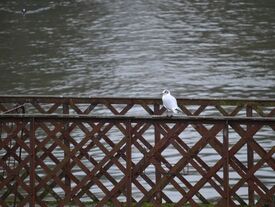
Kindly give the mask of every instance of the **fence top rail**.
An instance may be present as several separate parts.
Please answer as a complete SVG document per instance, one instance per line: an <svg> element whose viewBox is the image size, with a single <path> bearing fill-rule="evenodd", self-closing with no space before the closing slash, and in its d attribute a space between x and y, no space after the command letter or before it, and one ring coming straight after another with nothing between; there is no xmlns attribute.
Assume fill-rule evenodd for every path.
<svg viewBox="0 0 275 207"><path fill-rule="evenodd" d="M100 103L123 104L145 104L143 103L150 104L161 104L161 97L98 97L88 96L84 97L80 96L55 96L39 95L35 96L27 95L0 95L0 102L3 103L19 102L30 103L34 102L47 103L53 102L56 103L72 103L70 102L77 103L96 103L94 104ZM230 105L254 105L271 106L275 106L275 99L244 99L214 98L209 99L207 98L181 98L177 98L179 103L186 104L202 104L213 105L217 104Z"/></svg>
<svg viewBox="0 0 275 207"><path fill-rule="evenodd" d="M32 120L41 121L62 121L60 122L67 121L71 122L78 121L82 121L86 122L93 121L97 122L101 121L106 122L111 122L115 121L126 122L130 121L131 122L160 122L171 123L180 122L201 123L213 123L222 122L246 124L268 124L275 125L275 117L236 117L226 116L222 117L218 116L177 116L169 117L161 115L143 116L133 116L121 115L105 116L83 115L71 115L63 114L59 115L55 114L0 114L0 121L14 120L19 121L28 121Z"/></svg>

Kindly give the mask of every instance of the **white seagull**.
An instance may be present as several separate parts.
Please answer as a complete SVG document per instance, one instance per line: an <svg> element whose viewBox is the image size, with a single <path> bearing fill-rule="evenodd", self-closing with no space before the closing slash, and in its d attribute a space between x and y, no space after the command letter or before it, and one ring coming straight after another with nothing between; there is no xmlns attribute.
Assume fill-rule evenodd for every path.
<svg viewBox="0 0 275 207"><path fill-rule="evenodd" d="M181 109L178 107L176 98L175 97L171 95L169 90L163 90L162 95L163 93L162 98L163 106L167 109L168 113L170 111L172 111L172 113L176 113L175 114L179 112L183 113Z"/></svg>

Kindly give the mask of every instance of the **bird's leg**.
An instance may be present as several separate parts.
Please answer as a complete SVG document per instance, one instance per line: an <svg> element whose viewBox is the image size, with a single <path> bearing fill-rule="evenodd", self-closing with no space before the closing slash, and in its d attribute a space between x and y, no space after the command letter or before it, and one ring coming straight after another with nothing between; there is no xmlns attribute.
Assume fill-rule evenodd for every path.
<svg viewBox="0 0 275 207"><path fill-rule="evenodd" d="M167 117L171 117L170 118L173 116L173 112L172 112L168 110L167 111Z"/></svg>

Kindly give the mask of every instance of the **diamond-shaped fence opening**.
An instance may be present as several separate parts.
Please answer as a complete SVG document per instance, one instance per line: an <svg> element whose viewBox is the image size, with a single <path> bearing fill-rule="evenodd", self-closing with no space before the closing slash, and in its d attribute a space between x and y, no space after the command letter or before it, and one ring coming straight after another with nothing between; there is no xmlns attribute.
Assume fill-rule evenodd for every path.
<svg viewBox="0 0 275 207"><path fill-rule="evenodd" d="M133 105L127 112L126 115L139 116L145 116L149 114L151 114L149 115L155 114L153 107L147 106L149 107L144 107L138 104Z"/></svg>
<svg viewBox="0 0 275 207"><path fill-rule="evenodd" d="M173 202L171 203L176 203L182 198L182 194L179 191L175 190L175 186L173 184L169 183L162 189L162 192Z"/></svg>
<svg viewBox="0 0 275 207"><path fill-rule="evenodd" d="M96 160L94 161L99 162L105 157L105 153L102 153L101 149L96 145L93 145L92 148L89 149L89 153L88 151L90 157L88 157L92 160Z"/></svg>
<svg viewBox="0 0 275 207"><path fill-rule="evenodd" d="M201 174L197 172L194 172L191 174L184 175L184 177L193 187L202 177L202 175ZM190 187L188 185L188 187L190 191Z"/></svg>
<svg viewBox="0 0 275 207"><path fill-rule="evenodd" d="M233 196L231 197L233 201L236 205L243 205L244 203L247 204L248 202L248 188L247 183L243 183L245 184L243 185L237 190L235 195L236 195L238 196Z"/></svg>
<svg viewBox="0 0 275 207"><path fill-rule="evenodd" d="M192 125L188 125L179 135L179 136L183 142L187 144L189 148L193 147L198 141L199 140L200 140L202 136L200 134Z"/></svg>
<svg viewBox="0 0 275 207"><path fill-rule="evenodd" d="M153 172L153 166L147 166L149 167L142 172L146 172L143 174L143 173L136 177L135 180L132 185L132 192L134 196L134 198L138 201L142 199L155 185L155 177L154 173L150 173L148 172Z"/></svg>
<svg viewBox="0 0 275 207"><path fill-rule="evenodd" d="M91 193L94 197L95 198L98 200L102 200L106 195L102 189L101 189L99 185L95 184L93 185L89 188L89 192L91 192Z"/></svg>
<svg viewBox="0 0 275 207"><path fill-rule="evenodd" d="M255 106L257 105L253 106L252 115L254 117L273 117L275 116L275 112L274 107L262 106Z"/></svg>
<svg viewBox="0 0 275 207"><path fill-rule="evenodd" d="M198 154L198 157L206 164L210 167L214 166L218 161L222 159L221 155L214 149L213 148L210 144L207 144L206 146L202 148Z"/></svg>
<svg viewBox="0 0 275 207"><path fill-rule="evenodd" d="M142 142L141 140L143 146L144 146L148 149L152 146L155 141L154 142L155 138L154 133L155 133L155 129L153 125L152 125L141 135L143 139Z"/></svg>
<svg viewBox="0 0 275 207"><path fill-rule="evenodd" d="M156 182L156 176L155 178L156 174L155 175L156 171L155 165L154 165L150 163L149 164L144 170L143 173L145 175L147 175L145 176L149 178L148 182L151 183L151 180L153 183Z"/></svg>
<svg viewBox="0 0 275 207"><path fill-rule="evenodd" d="M225 106L223 107L225 111L226 111L229 116L234 116L243 117L247 116L246 108L242 106Z"/></svg>
<svg viewBox="0 0 275 207"><path fill-rule="evenodd" d="M106 106L113 114L117 115L120 114L118 115L123 115L128 114L129 110L134 106L131 104L107 104Z"/></svg>
<svg viewBox="0 0 275 207"><path fill-rule="evenodd" d="M189 190L189 188L191 188L192 187L191 182L190 184L188 180L186 180L186 175L181 172L180 173L174 176L173 178L174 182L176 182L185 192Z"/></svg>
<svg viewBox="0 0 275 207"><path fill-rule="evenodd" d="M74 145L79 144L84 145L87 143L83 141L85 138L90 137L92 132L88 130L90 130L90 126L85 126L88 124L79 123L73 124L75 123L71 123L66 131L64 131L64 138L68 140L69 142L73 142L72 144ZM67 138L66 135L68 132L70 137Z"/></svg>
<svg viewBox="0 0 275 207"><path fill-rule="evenodd" d="M41 139L45 139L46 137L50 136L50 133L54 130L56 126L53 124L49 122L45 123L44 122L42 123L37 124L37 126L35 130L35 135L36 139L41 140ZM53 133L53 137L54 136L57 134Z"/></svg>
<svg viewBox="0 0 275 207"><path fill-rule="evenodd" d="M236 106L224 105L226 106L220 105L216 105L215 107L220 114L220 115L227 116L246 116L246 112L245 108L244 108L241 106Z"/></svg>
<svg viewBox="0 0 275 207"><path fill-rule="evenodd" d="M200 115L211 116L220 116L223 114L218 110L217 109L215 106L210 105L208 106L204 109L204 112Z"/></svg>
<svg viewBox="0 0 275 207"><path fill-rule="evenodd" d="M198 105L186 105L181 107L182 109L184 114L188 116L189 115L195 115L197 116L202 114L200 113L203 113L205 109L205 107Z"/></svg>
<svg viewBox="0 0 275 207"><path fill-rule="evenodd" d="M266 187L266 188L270 190L275 184L275 179L274 170L267 164L269 163L264 163L255 173L254 175L258 178L260 182L264 184Z"/></svg>
<svg viewBox="0 0 275 207"><path fill-rule="evenodd" d="M135 164L139 162L143 157L147 155L147 153L151 150L154 145L154 139L153 130L154 130L153 126L148 126L150 127L144 125L138 129L135 128L135 126L133 126L133 129L137 130L132 132L132 160ZM143 127L146 127L147 130L144 132L143 131Z"/></svg>
<svg viewBox="0 0 275 207"><path fill-rule="evenodd" d="M225 188L223 188L224 182L224 169L223 167L219 169L215 174L215 175L212 176L212 180L214 180L217 185L223 189Z"/></svg>
<svg viewBox="0 0 275 207"><path fill-rule="evenodd" d="M81 122L81 126L82 128L80 129L84 130L84 129L90 132L92 132L98 123L92 122Z"/></svg>
<svg viewBox="0 0 275 207"><path fill-rule="evenodd" d="M212 127L213 129L213 124L199 124L201 125L197 126L198 131L199 129L203 130L207 130L208 132Z"/></svg>
<svg viewBox="0 0 275 207"><path fill-rule="evenodd" d="M235 171L231 166L229 169L229 179L230 177L229 183L232 188L241 178L242 178L239 173Z"/></svg>
<svg viewBox="0 0 275 207"><path fill-rule="evenodd" d="M244 145L236 152L234 156L235 156L235 158L239 161L246 167L248 167L248 163L247 150L247 144Z"/></svg>
<svg viewBox="0 0 275 207"><path fill-rule="evenodd" d="M192 187L190 183L186 180L185 175L182 175L181 171L174 176L171 177L169 181L164 187L163 191L164 191L165 196L167 196L169 200L168 200L164 198L165 201L174 203L178 202L181 198L185 196L186 192Z"/></svg>
<svg viewBox="0 0 275 207"><path fill-rule="evenodd" d="M182 153L178 151L173 144L169 144L161 153L161 155L164 159L162 161L163 165L167 168L170 168L174 166L174 165L178 163L178 161L184 156L181 154Z"/></svg>
<svg viewBox="0 0 275 207"><path fill-rule="evenodd" d="M81 180L94 168L94 164L93 166L90 162L82 162L83 159L78 162L70 161L66 167L70 168L69 174L71 173L77 180L76 182L78 182L78 180ZM75 183L74 179L70 182ZM70 175L67 176L70 177ZM79 163L80 161L80 165Z"/></svg>
<svg viewBox="0 0 275 207"><path fill-rule="evenodd" d="M210 183L207 182L192 198L196 203L205 203L207 204L208 202L214 204L212 203L216 203L221 197L220 193L214 188L213 187Z"/></svg>
<svg viewBox="0 0 275 207"><path fill-rule="evenodd" d="M117 126L113 125L108 131L102 130L103 132L100 132L94 136L96 137L94 138L98 139L101 144L109 151L117 144L127 136L127 133L125 127L122 125L118 126L120 127L119 129ZM106 133L103 133L104 131Z"/></svg>
<svg viewBox="0 0 275 207"><path fill-rule="evenodd" d="M229 185L231 189L231 198L234 204L235 203L237 205L247 205L247 197L248 193L247 186L247 181L243 182L242 177L235 169L230 168L229 175Z"/></svg>
<svg viewBox="0 0 275 207"><path fill-rule="evenodd" d="M90 114L97 113L95 112L101 109L99 108L98 110L97 107L99 105L94 104L84 103L80 103L76 104L70 104L69 107L69 114Z"/></svg>
<svg viewBox="0 0 275 207"><path fill-rule="evenodd" d="M117 183L120 182L123 177L125 177L126 172L127 174L126 167L119 163L112 163L112 165L108 168L107 173L108 173L108 177L111 177L113 181ZM113 186L116 184L112 183ZM110 182L109 180L108 182Z"/></svg>
<svg viewBox="0 0 275 207"><path fill-rule="evenodd" d="M235 124L236 125L229 126L228 129L228 134L229 150L231 150L233 146L235 148L237 147L235 146L238 142L242 143L242 145L246 145L247 139L246 137L248 136L247 133L247 125L243 125ZM241 145L237 148L243 147ZM241 140L242 139L244 140Z"/></svg>
<svg viewBox="0 0 275 207"><path fill-rule="evenodd" d="M261 146L265 151L269 151L274 145L275 147L274 130L271 126L267 125L263 126L262 126L253 137L253 138L257 144Z"/></svg>
<svg viewBox="0 0 275 207"><path fill-rule="evenodd" d="M136 201L139 202L142 198L144 196L144 192L143 194L142 191L134 184L132 184L132 194L133 194Z"/></svg>
<svg viewBox="0 0 275 207"><path fill-rule="evenodd" d="M33 106L35 111L39 113L46 113L51 114L55 113L58 114L62 114L62 109L63 111L62 105L57 103L41 103L36 102L32 103Z"/></svg>
<svg viewBox="0 0 275 207"><path fill-rule="evenodd" d="M146 155L145 149L144 152L139 150L137 147L133 146L132 149L132 162L135 164L139 163L144 157L145 153Z"/></svg>
<svg viewBox="0 0 275 207"><path fill-rule="evenodd" d="M53 186L52 190L55 194L59 196L61 199L65 197L65 192L63 188L58 185L54 187Z"/></svg>

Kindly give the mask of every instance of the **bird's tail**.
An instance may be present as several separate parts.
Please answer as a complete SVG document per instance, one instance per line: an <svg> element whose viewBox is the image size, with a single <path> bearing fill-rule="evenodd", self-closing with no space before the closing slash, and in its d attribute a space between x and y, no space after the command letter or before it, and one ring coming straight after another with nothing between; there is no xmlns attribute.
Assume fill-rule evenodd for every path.
<svg viewBox="0 0 275 207"><path fill-rule="evenodd" d="M183 111L178 107L176 108L175 108L172 110L174 114L175 113L182 113L183 115Z"/></svg>

